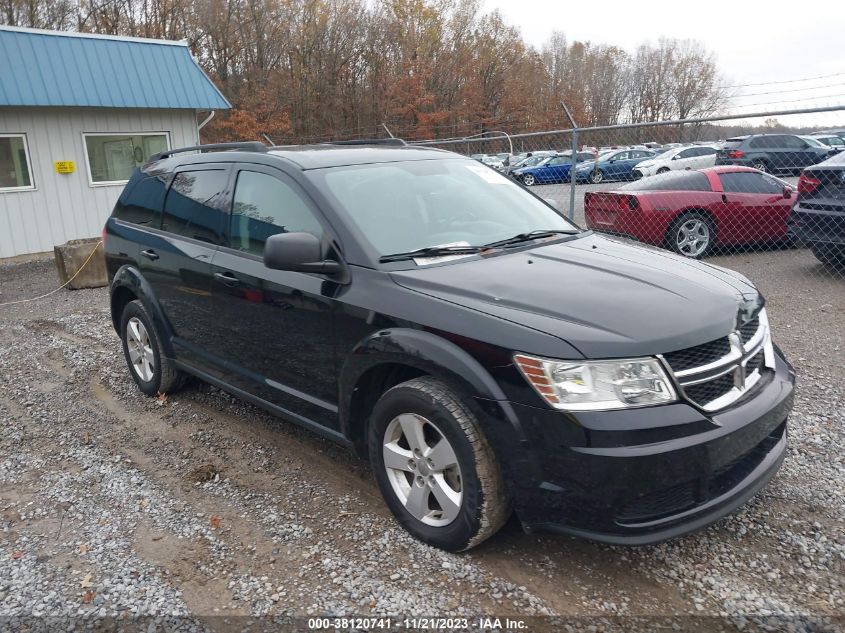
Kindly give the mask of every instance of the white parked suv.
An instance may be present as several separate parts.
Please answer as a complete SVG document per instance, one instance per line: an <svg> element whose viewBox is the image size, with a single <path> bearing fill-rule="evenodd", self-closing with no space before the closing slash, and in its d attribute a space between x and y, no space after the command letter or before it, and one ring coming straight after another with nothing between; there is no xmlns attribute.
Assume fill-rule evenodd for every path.
<svg viewBox="0 0 845 633"><path fill-rule="evenodd" d="M641 177L664 173L672 170L697 169L714 166L715 164L717 148L713 146L690 146L686 147L675 147L639 163L633 168L634 177Z"/></svg>

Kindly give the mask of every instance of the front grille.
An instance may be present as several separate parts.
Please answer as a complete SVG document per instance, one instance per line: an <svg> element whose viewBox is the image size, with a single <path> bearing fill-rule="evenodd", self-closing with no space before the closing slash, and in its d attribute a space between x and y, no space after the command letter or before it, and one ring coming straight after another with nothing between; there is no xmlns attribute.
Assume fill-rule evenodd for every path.
<svg viewBox="0 0 845 633"><path fill-rule="evenodd" d="M705 406L710 402L729 393L734 386L734 381L733 374L728 374L714 380L697 385L685 387L684 391L688 398L700 406Z"/></svg>
<svg viewBox="0 0 845 633"><path fill-rule="evenodd" d="M762 350L749 360L746 366L746 374L749 374L756 370L761 370L763 367L765 358Z"/></svg>
<svg viewBox="0 0 845 633"><path fill-rule="evenodd" d="M664 354L664 358L669 364L673 371L678 372L705 365L712 362L716 361L730 353L730 345L728 337L716 340L693 347L677 351Z"/></svg>
<svg viewBox="0 0 845 633"><path fill-rule="evenodd" d="M766 366L766 356L763 350L771 345L764 311L739 326L736 331L725 337L689 348L664 354L663 358L673 373L682 393L689 401L707 411L716 411L736 402L758 383Z"/></svg>
<svg viewBox="0 0 845 633"><path fill-rule="evenodd" d="M779 425L775 430L749 451L703 477L686 482L661 490L641 495L626 505L616 515L616 521L622 524L657 520L675 515L719 497L740 485L768 455L782 438L785 432L785 422Z"/></svg>
<svg viewBox="0 0 845 633"><path fill-rule="evenodd" d="M760 325L759 316L756 316L741 326L740 325L739 331L743 342L746 343L750 341L756 333Z"/></svg>

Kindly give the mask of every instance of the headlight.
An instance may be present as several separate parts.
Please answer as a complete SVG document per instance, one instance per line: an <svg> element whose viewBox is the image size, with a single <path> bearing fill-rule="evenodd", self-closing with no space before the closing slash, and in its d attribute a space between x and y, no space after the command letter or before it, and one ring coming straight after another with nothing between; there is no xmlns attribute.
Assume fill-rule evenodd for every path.
<svg viewBox="0 0 845 633"><path fill-rule="evenodd" d="M513 359L524 376L546 402L556 409L569 410L596 410L629 408L664 404L677 400L677 395L666 373L658 360L654 358L641 358L610 361L561 361L516 354Z"/></svg>

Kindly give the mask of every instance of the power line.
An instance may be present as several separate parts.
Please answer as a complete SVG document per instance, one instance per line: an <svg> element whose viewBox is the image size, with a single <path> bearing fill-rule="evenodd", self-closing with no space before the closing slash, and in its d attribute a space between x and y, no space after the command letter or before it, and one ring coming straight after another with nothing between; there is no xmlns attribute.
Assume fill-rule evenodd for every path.
<svg viewBox="0 0 845 633"><path fill-rule="evenodd" d="M774 94L781 94L798 92L830 88L839 88L845 86L843 83L837 83L835 84L828 84L820 86L810 87L805 87L792 89L769 91L737 95L732 98L742 98L746 97L767 95Z"/></svg>
<svg viewBox="0 0 845 633"><path fill-rule="evenodd" d="M814 96L791 100L780 100L749 104L742 104L734 107L741 108L779 104L794 103L810 100L814 100L831 99L845 97L845 94L837 94L833 95Z"/></svg>
<svg viewBox="0 0 845 633"><path fill-rule="evenodd" d="M845 75L845 71L833 74L799 79L795 79L774 81L754 83L730 85L720 86L723 88L736 88L760 86L781 84L788 83L794 83L824 79L841 76Z"/></svg>

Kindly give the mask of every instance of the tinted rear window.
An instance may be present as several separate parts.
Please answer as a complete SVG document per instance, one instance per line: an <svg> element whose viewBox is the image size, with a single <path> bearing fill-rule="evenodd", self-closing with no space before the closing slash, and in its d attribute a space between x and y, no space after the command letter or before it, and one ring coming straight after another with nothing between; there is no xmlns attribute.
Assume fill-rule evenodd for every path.
<svg viewBox="0 0 845 633"><path fill-rule="evenodd" d="M625 191L656 191L660 190L669 191L711 191L711 187L708 179L705 174L695 171L683 171L679 172L670 172L649 177L623 185L618 189Z"/></svg>
<svg viewBox="0 0 845 633"><path fill-rule="evenodd" d="M153 176L149 177L142 177L129 183L122 193L114 210L113 217L131 223L158 228L161 222L161 213L167 185L168 176Z"/></svg>
<svg viewBox="0 0 845 633"><path fill-rule="evenodd" d="M166 198L163 217L162 229L174 234L215 244L223 244L226 228L226 216L219 206L220 196L226 185L227 170L204 170L202 171L184 171L176 174Z"/></svg>

